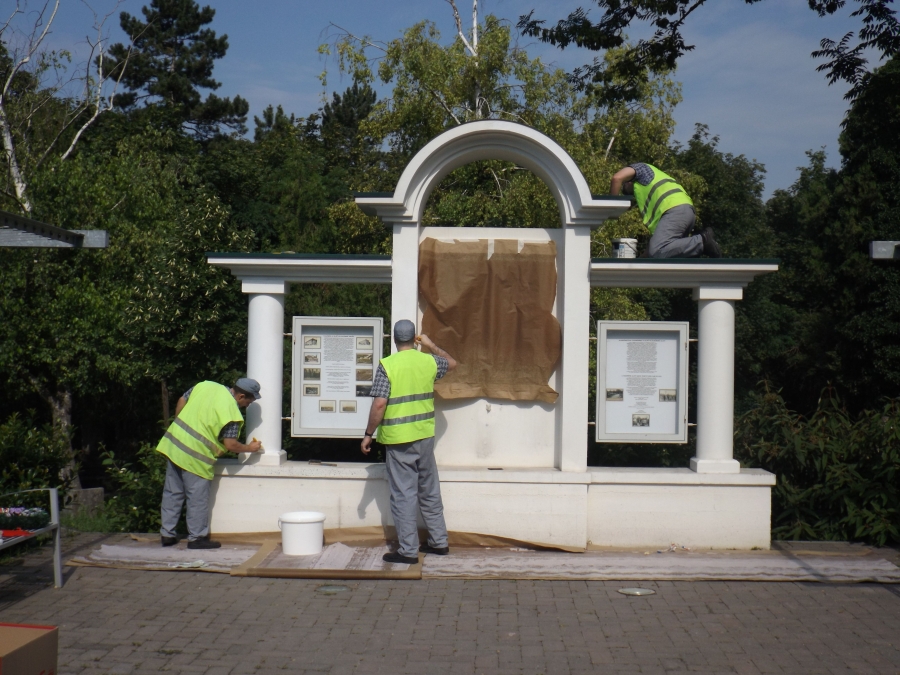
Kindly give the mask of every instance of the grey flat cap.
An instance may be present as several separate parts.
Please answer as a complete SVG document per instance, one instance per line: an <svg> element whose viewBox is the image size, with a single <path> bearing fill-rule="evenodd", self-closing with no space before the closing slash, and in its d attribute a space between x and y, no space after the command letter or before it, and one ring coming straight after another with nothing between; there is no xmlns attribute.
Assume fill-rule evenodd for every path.
<svg viewBox="0 0 900 675"><path fill-rule="evenodd" d="M260 385L256 380L244 377L246 378L239 378L235 383L235 387L253 396L255 400L259 400L261 398L260 389Z"/></svg>
<svg viewBox="0 0 900 675"><path fill-rule="evenodd" d="M415 325L412 321L403 319L397 322L394 326L393 332L394 340L399 343L405 343L410 342L415 339L416 331Z"/></svg>

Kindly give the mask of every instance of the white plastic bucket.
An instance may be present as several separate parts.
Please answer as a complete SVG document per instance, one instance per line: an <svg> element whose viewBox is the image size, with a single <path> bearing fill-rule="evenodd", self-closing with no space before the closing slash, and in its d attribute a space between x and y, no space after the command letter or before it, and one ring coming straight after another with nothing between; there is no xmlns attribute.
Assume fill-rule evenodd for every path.
<svg viewBox="0 0 900 675"><path fill-rule="evenodd" d="M631 238L616 238L612 240L613 250L613 257L618 258L637 258L637 239Z"/></svg>
<svg viewBox="0 0 900 675"><path fill-rule="evenodd" d="M282 549L285 554L298 556L319 554L322 550L323 544L325 514L318 512L310 512L300 511L283 513L278 520L278 526L282 533Z"/></svg>

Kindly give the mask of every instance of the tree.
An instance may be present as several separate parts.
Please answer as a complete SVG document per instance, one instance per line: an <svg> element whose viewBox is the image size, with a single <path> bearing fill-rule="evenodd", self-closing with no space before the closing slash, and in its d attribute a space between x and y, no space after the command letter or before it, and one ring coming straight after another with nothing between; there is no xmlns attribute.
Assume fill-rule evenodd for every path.
<svg viewBox="0 0 900 675"><path fill-rule="evenodd" d="M115 60L113 71L117 73L130 60L130 65L122 76L122 83L131 91L116 96L116 103L124 109L134 109L138 103L160 108L176 126L188 129L198 138L205 139L218 133L224 127L240 133L244 133L249 104L241 97L221 98L211 93L203 100L198 88L217 90L221 84L211 77L215 61L224 57L228 47L227 34L217 38L215 31L204 27L211 23L216 11L208 6L202 8L193 0L151 0L149 5L142 8L144 21L125 12L120 15L121 28L131 39L133 48L119 43L110 48L109 53Z"/></svg>
<svg viewBox="0 0 900 675"><path fill-rule="evenodd" d="M113 76L106 48L105 24L110 15L94 15L95 38L88 38L90 53L86 62L69 73L72 55L66 50L45 50L43 45L59 9L59 0L47 0L39 10L28 14L26 4L18 0L11 14L0 28L0 138L4 152L4 184L1 202L12 202L14 209L32 215L34 207L29 188L35 175L48 161L63 161L70 157L83 134L105 113L112 109L113 99L122 75L128 71L130 48L122 45L117 75Z"/></svg>
<svg viewBox="0 0 900 675"><path fill-rule="evenodd" d="M686 44L682 31L690 16L706 4L708 0L594 0L602 14L596 22L592 21L585 10L580 7L552 27L545 27L545 21L533 18L534 11L519 18L518 27L524 34L561 48L573 45L595 51L623 48L626 40L625 31L635 23L646 23L654 30L653 36L639 41L628 49L624 58L611 63L595 58L592 63L576 69L572 74L572 80L581 88L590 90L606 100L633 100L649 73L671 72L680 57L695 46ZM849 98L856 98L867 72L866 50L873 49L884 59L900 53L900 25L891 6L894 0L855 0L859 6L851 15L861 18L862 26L857 44L852 44L853 32L848 32L840 40L822 39L820 50L813 52L813 57L830 59L818 67L819 71L827 71L829 83L844 81L850 85ZM809 7L821 17L834 14L845 5L845 0L809 0ZM743 0L747 4L755 4L763 0Z"/></svg>

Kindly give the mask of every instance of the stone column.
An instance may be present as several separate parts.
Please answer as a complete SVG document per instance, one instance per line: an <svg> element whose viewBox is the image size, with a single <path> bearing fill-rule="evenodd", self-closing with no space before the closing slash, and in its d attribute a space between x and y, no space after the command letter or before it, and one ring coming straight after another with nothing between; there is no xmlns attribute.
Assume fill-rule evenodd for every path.
<svg viewBox="0 0 900 675"><path fill-rule="evenodd" d="M421 329L418 314L418 273L419 227L415 224L393 224L392 266L392 308L391 321L385 332L392 335L393 326L398 320L407 319L416 324L417 330ZM396 346L391 339L391 353L396 352Z"/></svg>
<svg viewBox="0 0 900 675"><path fill-rule="evenodd" d="M559 273L559 284L561 301L558 305L558 316L562 329L562 352L557 381L560 395L557 401L557 429L556 468L562 471L587 471L588 382L590 345L589 341L590 321L590 228L586 226L565 226L563 266Z"/></svg>
<svg viewBox="0 0 900 675"><path fill-rule="evenodd" d="M244 279L242 286L243 292L249 294L247 376L258 381L261 389L261 399L247 407L246 419L247 439L255 438L263 443L264 453L257 455L241 455L247 461L270 465L278 465L286 461L286 454L282 447L284 331L284 298L286 283L281 279Z"/></svg>
<svg viewBox="0 0 900 675"><path fill-rule="evenodd" d="M742 286L734 284L721 284L713 286L704 285L694 289L693 296L699 305L698 350L698 404L696 456L690 462L691 469L699 473L740 473L740 463L733 458L734 388L734 344L735 328L734 301L742 299Z"/></svg>

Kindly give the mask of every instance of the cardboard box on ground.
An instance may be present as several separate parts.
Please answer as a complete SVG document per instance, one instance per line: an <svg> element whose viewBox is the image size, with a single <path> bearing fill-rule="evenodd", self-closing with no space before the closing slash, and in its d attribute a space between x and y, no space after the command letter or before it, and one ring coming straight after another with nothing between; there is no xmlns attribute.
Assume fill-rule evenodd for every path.
<svg viewBox="0 0 900 675"><path fill-rule="evenodd" d="M56 675L58 654L58 628L54 626L28 625L0 623L0 674L5 675Z"/></svg>

